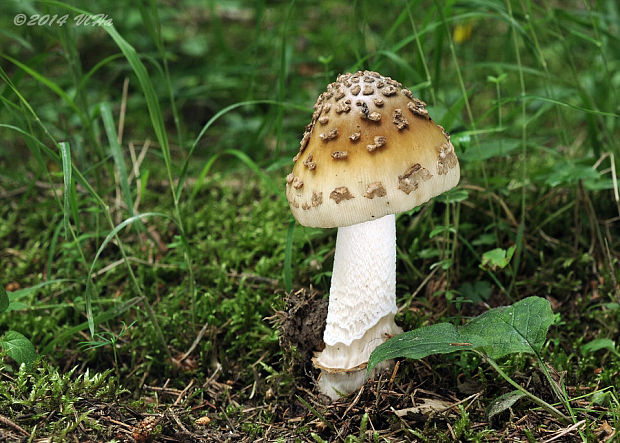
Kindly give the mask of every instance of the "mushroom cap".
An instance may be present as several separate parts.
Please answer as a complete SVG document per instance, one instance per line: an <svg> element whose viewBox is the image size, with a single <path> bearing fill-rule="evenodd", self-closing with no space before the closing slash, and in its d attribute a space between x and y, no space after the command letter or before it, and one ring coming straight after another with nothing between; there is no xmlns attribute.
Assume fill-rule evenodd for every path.
<svg viewBox="0 0 620 443"><path fill-rule="evenodd" d="M292 213L301 225L324 228L347 226L379 218L385 215L407 211L456 186L460 177L459 163L449 136L442 128L430 119L424 103L398 82L371 71L342 74L319 97L314 107L314 114L302 138L299 152L295 157L293 171L287 176L286 193Z"/></svg>

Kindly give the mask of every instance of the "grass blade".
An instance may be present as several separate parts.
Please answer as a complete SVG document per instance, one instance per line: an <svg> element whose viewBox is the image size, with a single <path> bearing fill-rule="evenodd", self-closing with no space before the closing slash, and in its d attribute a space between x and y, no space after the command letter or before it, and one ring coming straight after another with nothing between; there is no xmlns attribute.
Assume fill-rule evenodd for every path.
<svg viewBox="0 0 620 443"><path fill-rule="evenodd" d="M171 192L174 200L177 201L173 178L170 151L168 138L158 98L150 78L146 69L135 50L116 30L113 26L106 26L104 28L112 38L125 56L138 80L146 101L151 123L162 152L169 179Z"/></svg>
<svg viewBox="0 0 620 443"><path fill-rule="evenodd" d="M112 319L127 311L132 307L136 305L145 298L141 296L139 297L135 297L129 300L94 317L92 322L94 325L99 324ZM91 321L88 321L67 329L61 332L50 342L45 347L42 352L44 354L50 352L56 344L60 343L72 337L77 333L91 327Z"/></svg>
<svg viewBox="0 0 620 443"><path fill-rule="evenodd" d="M133 199L129 185L128 178L127 169L120 145L118 141L118 137L114 121L112 115L111 109L108 103L101 103L99 107L110 147L111 152L119 178L122 196L130 216L134 216L133 203Z"/></svg>
<svg viewBox="0 0 620 443"><path fill-rule="evenodd" d="M94 335L95 317L93 316L92 307L92 301L96 295L96 289L95 289L92 277L95 267L99 257L108 244L112 239L117 238L118 233L127 226L133 223L149 217L162 217L170 220L174 223L178 225L176 220L168 214L153 212L148 212L130 217L119 224L107 235L98 249L95 257L92 262L87 276L86 291L86 306L88 326L92 337ZM154 327L158 330L163 343L165 344L157 323L154 323ZM134 280L138 290L140 290L140 288Z"/></svg>
<svg viewBox="0 0 620 443"><path fill-rule="evenodd" d="M1 55L1 56L21 69L55 93L77 114L84 125L88 127L88 120L86 117L76 105L72 99L55 83L43 75L28 66L9 56L4 54Z"/></svg>
<svg viewBox="0 0 620 443"><path fill-rule="evenodd" d="M72 185L71 164L70 144L66 142L60 142L59 145L62 161L64 192L63 219L65 240L69 240L69 232L71 196Z"/></svg>
<svg viewBox="0 0 620 443"><path fill-rule="evenodd" d="M216 160L224 155L230 155L236 157L250 169L256 173L268 186L274 194L284 197L284 188L275 184L273 180L266 174L263 171L248 155L241 151L234 149L228 149L214 155L208 160L199 175L196 183L193 188L190 198L190 200L193 200L201 188L205 178L207 176Z"/></svg>
<svg viewBox="0 0 620 443"><path fill-rule="evenodd" d="M224 108L219 111L205 124L192 144L189 150L179 175L178 198L180 198L183 188L184 181L188 168L190 160L197 147L199 142L210 127L222 116L231 111L240 107L261 104L268 104L305 111L310 111L308 108L298 105L286 102L282 102L274 100L249 100L235 103ZM218 153L213 157L217 158ZM205 167L205 168L209 165L209 161Z"/></svg>

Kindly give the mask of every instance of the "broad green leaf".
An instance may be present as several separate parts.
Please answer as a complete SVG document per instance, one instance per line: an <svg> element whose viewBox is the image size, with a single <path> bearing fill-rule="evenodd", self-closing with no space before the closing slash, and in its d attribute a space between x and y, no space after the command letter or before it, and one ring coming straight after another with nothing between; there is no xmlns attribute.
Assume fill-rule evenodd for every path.
<svg viewBox="0 0 620 443"><path fill-rule="evenodd" d="M525 396L524 392L517 390L515 390L502 395L494 400L490 403L486 410L487 419L490 420L496 415L508 409L514 405L517 401Z"/></svg>
<svg viewBox="0 0 620 443"><path fill-rule="evenodd" d="M377 347L369 357L368 371L384 360L400 357L420 359L432 354L445 354L463 350L479 350L494 359L516 352L538 353L544 344L548 328L552 324L554 317L548 301L538 297L529 297L510 306L495 308L475 318L467 324L458 328L448 322L420 328L394 337Z"/></svg>
<svg viewBox="0 0 620 443"><path fill-rule="evenodd" d="M521 139L504 139L501 144L495 140L484 142L480 142L480 149L476 146L472 147L464 152L459 154L459 160L464 162L471 161L483 161L497 157L505 157L511 154L521 146Z"/></svg>
<svg viewBox="0 0 620 443"><path fill-rule="evenodd" d="M17 301L18 302L10 302L10 303L6 311L8 312L15 311L19 311L27 309L29 305L25 303Z"/></svg>
<svg viewBox="0 0 620 443"><path fill-rule="evenodd" d="M20 333L15 331L8 331L4 336L0 338L0 347L12 358L20 365L23 363L30 364L36 359L36 353L34 347L28 338L27 338Z"/></svg>
<svg viewBox="0 0 620 443"><path fill-rule="evenodd" d="M574 184L580 181L590 181L595 182L600 179L600 175L598 171L592 168L591 165L574 162L557 162L554 166L552 170L547 172L543 182L552 187L556 187L562 185Z"/></svg>
<svg viewBox="0 0 620 443"><path fill-rule="evenodd" d="M475 318L460 329L465 342L468 336L482 337L486 343L478 349L494 359L513 353L523 352L530 353L538 353L543 346L548 329L553 322L554 316L548 301L538 297L529 297L510 306L494 308Z"/></svg>
<svg viewBox="0 0 620 443"><path fill-rule="evenodd" d="M491 284L487 281L483 280L472 282L465 282L459 287L458 291L462 296L471 301L475 303L479 303L485 301L490 297L492 290Z"/></svg>
<svg viewBox="0 0 620 443"><path fill-rule="evenodd" d="M480 266L482 269L489 270L494 270L498 268L502 269L506 267L510 262L517 246L512 245L507 251L501 248L497 248L486 252L483 254L482 259Z"/></svg>
<svg viewBox="0 0 620 443"><path fill-rule="evenodd" d="M471 336L467 338L473 341L465 341L463 336L454 325L447 323L440 323L433 325L424 327L399 335L388 340L374 350L369 359L368 367L370 371L374 366L382 361L399 357L404 357L414 359L420 359L433 354L445 354L464 349L475 349L487 343L484 339Z"/></svg>

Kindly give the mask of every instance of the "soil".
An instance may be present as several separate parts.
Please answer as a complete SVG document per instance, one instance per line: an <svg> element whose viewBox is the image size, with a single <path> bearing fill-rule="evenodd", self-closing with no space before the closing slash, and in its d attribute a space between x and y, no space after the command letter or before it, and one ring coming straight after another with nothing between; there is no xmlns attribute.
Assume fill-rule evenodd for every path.
<svg viewBox="0 0 620 443"><path fill-rule="evenodd" d="M324 346L322 337L326 322L328 303L328 299L313 288L302 288L289 294L286 299L286 311L279 311L276 316L279 328L279 336L280 344L285 354L291 356L293 360L305 367L310 362L314 352L322 350Z"/></svg>

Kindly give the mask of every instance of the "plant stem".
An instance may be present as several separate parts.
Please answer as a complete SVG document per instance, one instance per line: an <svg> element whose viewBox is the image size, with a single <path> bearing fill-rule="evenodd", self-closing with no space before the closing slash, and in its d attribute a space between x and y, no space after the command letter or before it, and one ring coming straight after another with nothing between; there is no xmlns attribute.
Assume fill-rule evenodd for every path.
<svg viewBox="0 0 620 443"><path fill-rule="evenodd" d="M494 360L478 351L473 351L477 353L493 367L497 371L500 376L534 402L549 412L559 420L565 423L569 423L571 422L570 418L565 415L553 406L540 398L532 394L509 377L499 366Z"/></svg>
<svg viewBox="0 0 620 443"><path fill-rule="evenodd" d="M537 397L511 378L504 372L494 360L481 352L474 350L472 350L490 364L492 368L496 370L499 375L505 380L521 392L527 397L542 408L546 410L559 420L565 423L570 423L570 418L563 414L553 406L548 403L541 398Z"/></svg>

